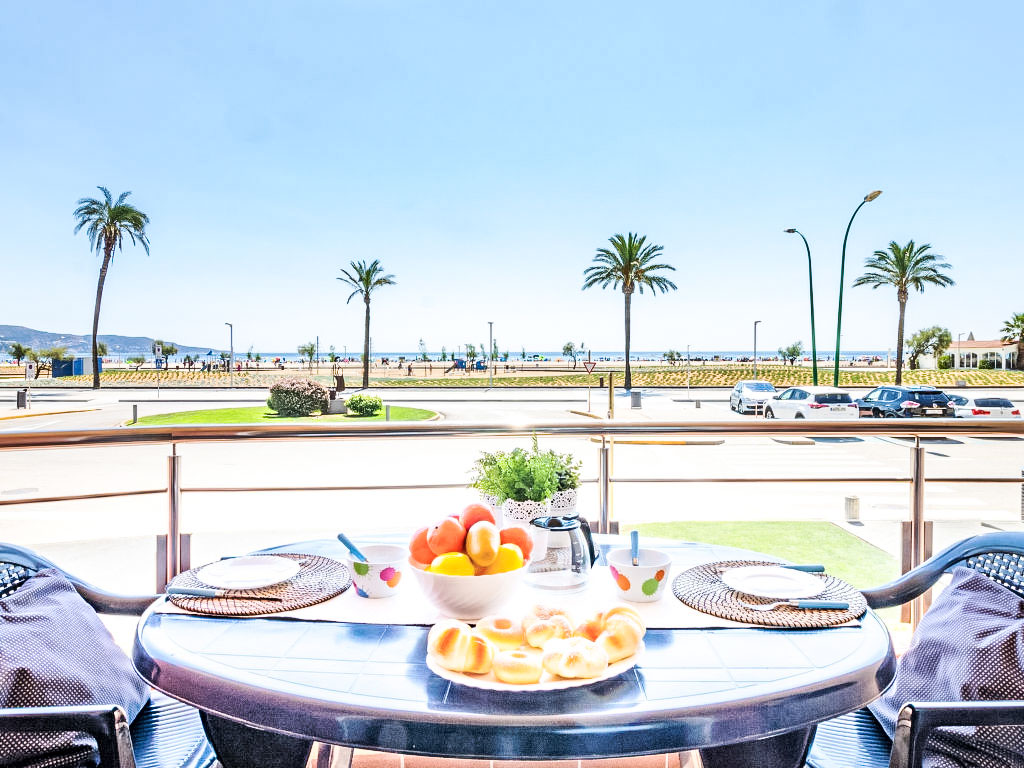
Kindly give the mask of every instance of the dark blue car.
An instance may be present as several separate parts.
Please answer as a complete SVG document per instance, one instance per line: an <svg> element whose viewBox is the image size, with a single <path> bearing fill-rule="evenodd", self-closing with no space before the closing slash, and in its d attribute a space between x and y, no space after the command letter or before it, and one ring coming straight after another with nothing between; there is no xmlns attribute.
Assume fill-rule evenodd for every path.
<svg viewBox="0 0 1024 768"><path fill-rule="evenodd" d="M898 417L955 417L954 405L946 394L932 386L906 386L882 385L856 401L861 416L893 418Z"/></svg>

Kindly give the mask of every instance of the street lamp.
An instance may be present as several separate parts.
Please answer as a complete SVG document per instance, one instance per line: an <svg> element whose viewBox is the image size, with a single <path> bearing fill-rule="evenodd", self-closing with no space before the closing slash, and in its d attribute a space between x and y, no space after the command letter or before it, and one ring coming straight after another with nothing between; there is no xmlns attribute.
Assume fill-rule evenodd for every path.
<svg viewBox="0 0 1024 768"><path fill-rule="evenodd" d="M757 377L757 327L761 320L755 320L754 323L754 338L753 342L754 346L753 355L753 378L756 379Z"/></svg>
<svg viewBox="0 0 1024 768"><path fill-rule="evenodd" d="M493 321L488 321L489 329L489 348L487 353L489 376L489 387L493 387L493 361L492 357L493 343Z"/></svg>
<svg viewBox="0 0 1024 768"><path fill-rule="evenodd" d="M812 356L812 378L814 386L818 384L818 375L816 345L813 288L813 281L811 255L809 245L805 237L797 229L785 229L786 233L794 233L799 235L804 242L807 253L808 264L810 306L811 330Z"/></svg>
<svg viewBox="0 0 1024 768"><path fill-rule="evenodd" d="M881 190L875 190L866 195L863 200L856 208L847 226L843 241L837 321L836 342L834 365L834 386L839 386L839 364L841 329L843 290L846 248L849 232L855 217L863 205L874 200L882 194Z"/></svg>
<svg viewBox="0 0 1024 768"><path fill-rule="evenodd" d="M690 401L690 345L688 344L686 349L687 359L687 400Z"/></svg>
<svg viewBox="0 0 1024 768"><path fill-rule="evenodd" d="M961 339L964 334L960 332L957 337L957 341L956 364L953 368L959 369L961 366Z"/></svg>
<svg viewBox="0 0 1024 768"><path fill-rule="evenodd" d="M229 364L229 387L233 387L234 356L233 353L233 324L228 322L224 322L229 328L229 347L230 351Z"/></svg>

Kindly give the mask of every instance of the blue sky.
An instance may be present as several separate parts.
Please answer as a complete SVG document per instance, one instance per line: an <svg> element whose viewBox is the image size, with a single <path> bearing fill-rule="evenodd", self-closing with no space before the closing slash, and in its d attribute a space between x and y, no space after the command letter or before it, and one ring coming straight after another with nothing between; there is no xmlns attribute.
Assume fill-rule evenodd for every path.
<svg viewBox="0 0 1024 768"><path fill-rule="evenodd" d="M1021 4L1010 2L780 2L377 2L102 4L8 4L0 30L0 219L3 223L0 322L78 334L89 332L99 261L72 232L74 203L100 185L133 192L132 201L150 215L151 257L134 248L116 256L104 295L101 333L159 336L187 344L227 346L225 320L235 323L235 349L287 351L319 334L322 348L361 345L363 310L334 278L350 260L378 258L399 283L374 295L373 338L377 350L413 350L421 337L431 350L484 340L490 319L502 349L550 350L571 339L598 350L622 347L622 296L610 290L581 292L582 272L611 234L637 230L663 246L680 290L634 301L633 349L749 349L754 320L760 320L759 347L770 349L800 339L809 347L806 258L800 239L781 230L796 226L809 238L814 258L819 351L833 348L842 236L852 210L874 188L885 193L859 213L848 244L843 347L880 350L894 345L897 305L892 289L849 288L868 254L894 240L928 242L952 264L957 286L911 296L907 331L935 324L989 339L1012 313L1020 312L1022 179Z"/></svg>

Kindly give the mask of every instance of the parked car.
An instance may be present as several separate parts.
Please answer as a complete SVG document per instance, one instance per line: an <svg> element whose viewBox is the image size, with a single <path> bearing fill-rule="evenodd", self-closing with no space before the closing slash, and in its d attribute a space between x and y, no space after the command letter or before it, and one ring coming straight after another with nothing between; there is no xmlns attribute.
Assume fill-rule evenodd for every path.
<svg viewBox="0 0 1024 768"><path fill-rule="evenodd" d="M872 417L954 417L953 405L945 393L931 386L906 386L884 385L873 390L857 401L861 415Z"/></svg>
<svg viewBox="0 0 1024 768"><path fill-rule="evenodd" d="M778 392L770 382L757 380L744 380L737 383L730 394L730 409L739 413L751 411L756 413L763 410L765 402Z"/></svg>
<svg viewBox="0 0 1024 768"><path fill-rule="evenodd" d="M950 395L949 398L954 407L955 417L966 418L1021 418L1021 411L1009 399L997 397L966 397L959 395Z"/></svg>
<svg viewBox="0 0 1024 768"><path fill-rule="evenodd" d="M782 419L847 420L857 419L860 415L857 406L849 392L834 387L820 386L803 386L789 388L771 398L765 403L764 416L769 419L777 418Z"/></svg>

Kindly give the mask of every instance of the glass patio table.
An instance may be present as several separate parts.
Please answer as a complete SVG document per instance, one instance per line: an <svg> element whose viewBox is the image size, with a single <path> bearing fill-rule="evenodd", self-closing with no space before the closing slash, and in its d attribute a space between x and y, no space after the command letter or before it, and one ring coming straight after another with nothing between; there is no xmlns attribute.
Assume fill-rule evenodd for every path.
<svg viewBox="0 0 1024 768"><path fill-rule="evenodd" d="M312 742L429 756L524 760L609 758L700 749L705 766L800 766L816 723L862 707L877 697L892 680L896 666L887 628L870 609L855 625L821 629L748 628L648 629L645 653L636 667L614 678L581 687L538 693L506 693L460 686L436 675L425 665L427 626L310 621L281 617L236 618L160 613L160 600L140 620L132 657L138 672L155 688L200 709L208 732L225 768L253 764L282 767L303 764ZM657 545L673 556L673 574L697 564L730 559L772 559L748 551L709 545L674 542ZM336 540L299 542L265 551L316 554L342 560L345 552ZM621 538L597 536L602 552L625 543ZM669 590L662 600L676 600Z"/></svg>

